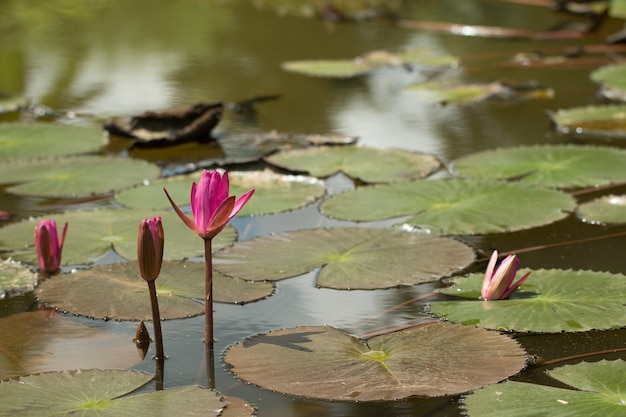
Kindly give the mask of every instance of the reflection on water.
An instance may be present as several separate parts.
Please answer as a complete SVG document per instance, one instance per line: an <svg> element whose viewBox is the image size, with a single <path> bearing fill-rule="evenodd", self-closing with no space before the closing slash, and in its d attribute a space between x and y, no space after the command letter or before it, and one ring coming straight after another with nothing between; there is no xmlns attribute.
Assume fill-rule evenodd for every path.
<svg viewBox="0 0 626 417"><path fill-rule="evenodd" d="M592 98L595 87L588 79L589 68L543 69L508 68L504 65L514 53L545 47L554 51L566 45L563 41L540 45L534 42L470 38L399 28L384 19L336 26L313 19L282 15L267 5L258 11L251 2L197 0L180 2L103 0L86 2L4 0L0 6L0 93L25 97L59 111L81 114L73 123L99 124L109 116L124 116L202 101L235 101L262 94L280 94L280 99L257 105L255 115L245 119L226 116L217 129L220 133L245 130L340 134L359 137L361 144L378 147L393 147L437 154L445 163L470 152L502 146L565 141L551 132L543 111L580 104L580 97ZM328 324L358 334L409 322L422 314L423 303L410 304L383 315L386 309L433 291L438 284L376 291L340 291L315 288L315 271L299 277L278 282L272 298L243 306L215 305L217 352L248 336L288 326ZM460 56L461 65L436 75L480 82L502 80L520 84L532 79L556 89L556 97L549 102L489 103L466 107L442 106L421 102L402 87L434 76L432 70L383 69L365 77L351 80L314 79L282 71L279 64L286 60L347 58L378 49L396 50L410 47L425 47ZM135 324L98 323L92 326L87 319L59 316L48 325L27 323L32 341L20 341L23 357L11 364L6 363L7 337L3 330L0 345L0 375L77 366L128 367L136 361L133 339ZM258 406L258 416L459 416L457 398L420 399L392 402L357 404L307 400L271 393L234 379L225 368L217 366L217 386L223 394L240 396ZM397 1L403 18L489 24L544 30L559 19L547 9L494 2L445 0ZM172 387L204 382L203 317L163 323L166 355L165 386ZM590 245L575 245L524 254L526 266L592 269L624 272L622 240ZM467 240L489 252L492 248L507 250L600 234L608 231L569 220L558 224L499 236L474 237ZM302 228L352 225L323 217L314 206L281 215L234 219L241 239ZM38 212L64 209L35 199L0 194L1 210L20 211L17 220ZM112 339L112 345L95 355L112 357L114 362L74 362L88 346ZM32 300L0 301L0 317L39 314L27 311ZM329 194L353 187L345 177L338 176L326 181ZM602 347L603 338L577 338L578 351L593 350L595 342ZM548 356L559 357L559 343L538 346L527 344ZM149 160L182 159L194 149L176 154L156 153ZM154 363L148 359L135 368L154 373ZM13 326L10 339L17 343L23 335ZM39 357L30 359L26 345L34 346ZM398 218L374 224L381 228L399 222ZM608 339L624 337L619 332ZM0 326L10 323L2 317Z"/></svg>

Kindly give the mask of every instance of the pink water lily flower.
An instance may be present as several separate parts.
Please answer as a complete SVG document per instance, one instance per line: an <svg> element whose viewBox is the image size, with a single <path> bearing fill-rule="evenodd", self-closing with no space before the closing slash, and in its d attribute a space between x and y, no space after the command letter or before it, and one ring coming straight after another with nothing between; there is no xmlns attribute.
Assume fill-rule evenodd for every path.
<svg viewBox="0 0 626 417"><path fill-rule="evenodd" d="M217 171L204 170L198 185L194 182L191 189L191 208L193 216L193 220L186 216L174 202L165 188L163 188L172 206L178 215L188 227L205 240L214 238L242 208L252 196L254 189L248 191L236 200L234 196L229 196L229 181L227 171L222 175Z"/></svg>
<svg viewBox="0 0 626 417"><path fill-rule="evenodd" d="M147 281L154 281L159 275L162 264L164 245L164 231L161 218L162 217L158 216L150 219L143 219L140 224L138 235L137 253L139 270L142 277Z"/></svg>
<svg viewBox="0 0 626 417"><path fill-rule="evenodd" d="M56 223L54 220L41 220L35 230L35 244L41 273L49 276L55 274L60 270L62 250L68 225L69 224L65 223L60 242L59 241Z"/></svg>
<svg viewBox="0 0 626 417"><path fill-rule="evenodd" d="M515 282L515 276L518 269L519 259L516 255L509 255L503 260L497 268L495 267L498 256L498 252L494 250L488 265L482 287L481 295L484 300L500 300L508 298L515 290L521 286L530 274L530 270L525 275Z"/></svg>

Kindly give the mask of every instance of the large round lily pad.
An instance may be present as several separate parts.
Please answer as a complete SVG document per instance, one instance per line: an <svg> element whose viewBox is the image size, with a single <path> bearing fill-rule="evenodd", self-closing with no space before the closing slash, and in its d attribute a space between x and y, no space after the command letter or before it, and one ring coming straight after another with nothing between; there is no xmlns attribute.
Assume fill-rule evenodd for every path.
<svg viewBox="0 0 626 417"><path fill-rule="evenodd" d="M483 274L471 274L466 278L454 278L452 287L442 290L442 293L470 299L461 301L435 302L430 305L430 312L453 322L492 329L541 332L567 332L587 331L593 329L607 329L623 327L626 322L626 276L604 272L564 270L552 269L548 270L540 269L532 272L521 288L512 294L509 299L490 301L479 300L483 278ZM517 273L524 274L525 270Z"/></svg>
<svg viewBox="0 0 626 417"><path fill-rule="evenodd" d="M613 137L622 137L626 136L626 105L621 104L619 105L605 105L578 107L566 109L562 109L548 114L558 130L565 133L584 133L602 135L609 135Z"/></svg>
<svg viewBox="0 0 626 417"><path fill-rule="evenodd" d="M100 129L89 128L49 123L5 123L0 126L0 160L19 159L29 159L94 152L104 145L105 139L104 132Z"/></svg>
<svg viewBox="0 0 626 417"><path fill-rule="evenodd" d="M11 378L26 374L80 368L84 369L101 368L131 368L142 361L129 339L129 333L119 326L111 327L98 325L90 321L80 320L45 309L36 309L32 311L18 312L0 318L0 363L2 378Z"/></svg>
<svg viewBox="0 0 626 417"><path fill-rule="evenodd" d="M267 161L275 165L294 171L306 171L311 175L318 177L328 177L338 172L342 172L351 177L369 183L380 183L423 178L436 171L441 166L441 162L433 155L390 149L385 150L353 146L321 147L298 150L283 151L265 158Z"/></svg>
<svg viewBox="0 0 626 417"><path fill-rule="evenodd" d="M406 220L407 224L428 229L444 234L477 234L496 233L526 229L551 223L567 216L567 212L575 209L575 200L567 194L554 190L543 189L535 186L497 181L449 179L441 180L413 181L362 187L355 190L331 196L321 204L321 213L340 219L359 221L371 221L409 215L414 216Z"/></svg>
<svg viewBox="0 0 626 417"><path fill-rule="evenodd" d="M524 350L513 339L495 332L440 322L431 322L416 328L379 336L363 341L328 326L306 326L276 331L246 339L229 348L224 358L238 378L271 390L294 395L333 400L356 401L393 400L414 396L436 396L457 394L502 380L518 372L525 366L526 358Z"/></svg>
<svg viewBox="0 0 626 417"><path fill-rule="evenodd" d="M88 270L80 270L71 274L62 274L42 282L35 292L40 301L50 307L89 317L122 320L152 320L150 300L147 283L141 278L136 262L96 266ZM159 307L162 319L177 319L203 314L205 310L204 305L199 301L204 299L204 263L176 262L164 262L159 277L155 282L159 301ZM271 282L252 282L225 277L214 270L213 279L214 301L241 304L270 296L274 290Z"/></svg>
<svg viewBox="0 0 626 417"><path fill-rule="evenodd" d="M82 157L35 160L19 160L0 164L0 181L4 184L18 183L8 187L7 191L17 194L50 197L73 197L94 195L119 190L157 178L161 172L157 166L144 161L126 158L88 156Z"/></svg>
<svg viewBox="0 0 626 417"><path fill-rule="evenodd" d="M489 179L516 179L523 183L534 184L547 187L564 188L597 186L626 181L626 151L610 147L581 146L565 145L543 145L490 150L466 156L455 161L454 166L455 170L463 176L474 178Z"/></svg>
<svg viewBox="0 0 626 417"><path fill-rule="evenodd" d="M230 186L229 194L239 197L254 187L255 191L253 198L239 212L238 216L267 214L296 209L312 203L323 196L325 192L324 185L321 181L311 177L279 175L268 171L255 171L251 172L229 172ZM175 202L182 206L189 205L190 190L192 182L198 182L200 178L200 172L189 175L172 177L155 181L146 186L140 186L121 192L116 198L120 203L132 208L155 209L165 209L170 207L170 203L165 197L162 187L166 187Z"/></svg>
<svg viewBox="0 0 626 417"><path fill-rule="evenodd" d="M151 211L143 210L108 209L102 210L70 212L32 219L0 228L0 249L15 259L31 264L37 265L37 257L34 245L34 230L39 221L43 219L54 219L60 229L65 222L69 223L62 255L62 265L76 265L92 263L104 255L113 247L118 254L130 260L135 260L137 256L137 237L140 221L144 218L161 216L165 233L164 259L179 259L204 256L204 242L183 223L172 210ZM233 243L237 234L233 227L227 226L213 241L212 250L216 251Z"/></svg>
<svg viewBox="0 0 626 417"><path fill-rule="evenodd" d="M504 383L485 387L469 395L464 402L464 407L470 417L498 417L502 416L531 417L541 416L560 417L582 416L589 417L626 417L624 392L626 392L626 363L622 360L609 361L603 360L598 362L588 363L584 362L573 365L567 365L547 371L548 375L574 389L567 389L527 383L508 381Z"/></svg>
<svg viewBox="0 0 626 417"><path fill-rule="evenodd" d="M474 261L474 253L470 247L453 239L389 229L363 228L334 228L330 229L310 229L261 237L241 242L218 253L214 264L215 268L227 275L250 280L278 280L299 275L322 266L316 281L317 286L339 289L374 289L431 282L463 269Z"/></svg>
<svg viewBox="0 0 626 417"><path fill-rule="evenodd" d="M190 417L201 416L218 416L226 404L220 401L220 397L213 391L195 386L149 392L133 395L126 395L146 384L152 380L152 376L137 371L125 370L78 370L74 371L53 372L37 375L25 376L18 379L5 381L0 383L0 408L0 415L22 417L50 417L64 415L79 415L83 417L128 417L142 415L170 417L176 415L182 415Z"/></svg>
<svg viewBox="0 0 626 417"><path fill-rule="evenodd" d="M600 223L619 224L626 223L626 195L607 195L579 205L577 209L577 216L586 222L593 223Z"/></svg>

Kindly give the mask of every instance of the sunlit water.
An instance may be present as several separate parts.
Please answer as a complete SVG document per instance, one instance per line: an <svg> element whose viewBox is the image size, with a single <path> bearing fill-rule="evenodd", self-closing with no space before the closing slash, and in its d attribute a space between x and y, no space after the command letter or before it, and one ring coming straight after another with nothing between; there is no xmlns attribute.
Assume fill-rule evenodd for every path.
<svg viewBox="0 0 626 417"><path fill-rule="evenodd" d="M359 137L359 144L434 153L448 164L461 155L490 148L539 143L565 143L573 140L553 133L544 110L593 103L596 87L589 79L590 67L529 69L504 65L516 53L542 49L555 54L568 42L535 42L471 38L400 28L385 20L330 25L317 19L282 14L270 7L257 9L247 2L209 1L103 1L70 5L63 2L22 2L15 0L0 4L0 92L28 97L35 103L79 115L69 123L99 123L111 116L125 116L203 101L236 101L257 95L280 93L280 99L256 106L256 115L246 120L226 117L217 130L218 135L248 130L314 133L334 133ZM273 297L243 306L218 304L215 308L217 349L220 356L229 345L251 335L299 325L330 325L356 334L403 325L423 316L421 302L384 313L387 309L435 290L439 284L373 291L341 291L315 288L315 271L298 277L278 282ZM546 101L485 103L468 107L442 106L421 102L403 87L430 77L429 71L388 68L354 80L314 79L281 70L283 60L349 58L376 49L397 50L410 47L424 47L460 56L461 66L445 70L449 76L476 82L501 80L519 84L534 80L555 90L555 98ZM237 380L218 362L217 387L223 394L240 396L258 406L258 416L459 416L456 397L359 404L316 401L271 393ZM547 10L489 1L430 1L408 2L398 9L403 18L462 22L544 30L562 17ZM203 316L188 319L163 323L166 355L166 388L204 382ZM557 247L523 255L527 267L588 269L626 272L622 260L623 238ZM569 220L554 225L505 235L473 237L466 241L484 250L508 250L616 232L621 228L601 228ZM279 215L234 219L242 239L303 228L339 226L349 224L322 217L314 206ZM115 359L111 365L154 372L153 361L132 359L135 323L111 323L62 315L52 318L87 326L78 333L84 340L93 328L105 329L112 338L128 338L128 353L109 352ZM582 336L576 339L545 338L533 348L544 356L559 357L565 344L581 351L599 349L624 334L606 332L602 337ZM1 194L1 209L17 212L17 218L68 208L47 205L53 202ZM68 344L56 338L55 344L35 348L57 359L30 364L32 370L66 369L72 365ZM29 309L34 300L28 296L0 303L0 317ZM328 181L329 194L351 188L352 183L340 176ZM402 219L394 219L365 226L386 227ZM0 378L14 373L6 364ZM167 151L156 156L167 161ZM106 201L80 207L111 204Z"/></svg>

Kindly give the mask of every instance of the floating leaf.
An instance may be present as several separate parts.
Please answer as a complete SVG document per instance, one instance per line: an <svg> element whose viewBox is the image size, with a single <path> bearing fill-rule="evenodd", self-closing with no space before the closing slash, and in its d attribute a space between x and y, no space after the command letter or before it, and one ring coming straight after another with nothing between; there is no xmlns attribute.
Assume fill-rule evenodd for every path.
<svg viewBox="0 0 626 417"><path fill-rule="evenodd" d="M77 154L96 151L104 145L104 135L102 130L75 126L47 123L7 123L0 125L0 160L17 159L27 159ZM6 182L4 173L0 177Z"/></svg>
<svg viewBox="0 0 626 417"><path fill-rule="evenodd" d="M444 234L473 234L496 233L525 229L551 223L567 216L566 212L574 209L576 203L572 197L564 193L521 184L491 181L450 179L439 180L403 182L365 187L331 196L320 205L322 213L336 218L355 221L371 221L415 214L405 222L414 226L431 229Z"/></svg>
<svg viewBox="0 0 626 417"><path fill-rule="evenodd" d="M591 74L591 79L596 82L601 84L602 88L602 94L607 98L615 100L626 101L626 84L625 80L626 74L626 65L622 64L614 64L601 67L595 70Z"/></svg>
<svg viewBox="0 0 626 417"><path fill-rule="evenodd" d="M151 320L152 316L147 284L140 276L136 262L96 266L88 270L80 270L71 274L62 274L42 282L35 292L40 301L59 310L96 318L106 318L120 320ZM164 262L158 279L155 281L162 319L178 319L203 314L205 309L199 301L204 298L204 263ZM272 283L264 282L252 283L248 281L224 277L216 270L213 277L214 301L241 304L270 296L273 290Z"/></svg>
<svg viewBox="0 0 626 417"><path fill-rule="evenodd" d="M242 172L229 172L230 186L230 194L238 197L254 187L255 191L253 198L239 211L239 216L267 214L296 209L311 203L323 196L325 191L323 183L313 178L298 176L289 176L276 174L269 171ZM174 201L183 206L189 204L190 189L192 182L198 182L200 178L200 172L189 175L177 176L155 181L146 186L141 186L124 191L117 196L117 200L128 207L146 209L165 209L170 207L169 201L163 197L163 187L167 188Z"/></svg>
<svg viewBox="0 0 626 417"><path fill-rule="evenodd" d="M139 363L140 359L129 340L129 334L119 330L95 325L88 321L78 321L70 317L43 308L25 312L19 312L3 317L0 321L0 362L2 378L15 377L28 373L35 373L80 368L84 369L99 368L129 368Z"/></svg>
<svg viewBox="0 0 626 417"><path fill-rule="evenodd" d="M455 84L443 81L430 81L409 86L406 90L414 92L421 92L425 101L439 102L462 105L485 100L491 98L509 98L516 95L514 90L507 86L499 82L495 82L482 84Z"/></svg>
<svg viewBox="0 0 626 417"><path fill-rule="evenodd" d="M520 289L513 293L509 299L493 301L478 300L484 274L472 274L467 278L455 278L452 282L457 285L441 291L442 293L472 299L465 301L436 302L429 306L430 312L447 320L473 326L479 326L491 329L542 332L574 332L622 327L626 321L626 307L623 302L626 297L626 276L604 272L543 269L532 272ZM524 274L525 270L517 273Z"/></svg>
<svg viewBox="0 0 626 417"><path fill-rule="evenodd" d="M162 216L165 233L164 259L180 259L192 257L204 256L204 242L188 228L172 210L153 211L118 209L105 209L107 210L79 211L52 215L28 220L8 225L0 229L0 249L16 259L34 265L38 263L34 245L34 229L41 219L54 219L58 225L68 223L67 235L62 255L62 265L90 264L103 256L113 247L118 254L130 260L135 260L137 256L137 235L140 222L143 218ZM215 251L232 244L236 238L236 230L231 226L227 226L213 241L213 247Z"/></svg>
<svg viewBox="0 0 626 417"><path fill-rule="evenodd" d="M284 62L281 67L287 71L299 73L305 75L316 77L341 78L349 78L367 74L376 67L362 60L352 59L354 60L345 59L343 60L308 60Z"/></svg>
<svg viewBox="0 0 626 417"><path fill-rule="evenodd" d="M23 294L32 291L37 284L38 280L38 274L35 273L27 267L10 259L8 259L0 262L0 300L7 296L13 296Z"/></svg>
<svg viewBox="0 0 626 417"><path fill-rule="evenodd" d="M311 175L318 177L328 177L338 172L342 172L356 179L370 183L380 183L423 178L436 171L441 166L441 162L433 155L417 153L399 150L388 150L351 146L333 147L323 147L289 151L284 151L270 156L265 160L280 167L294 171L306 171Z"/></svg>
<svg viewBox="0 0 626 417"><path fill-rule="evenodd" d="M329 326L306 326L276 331L246 339L229 348L224 359L239 378L268 389L288 394L332 400L358 401L393 400L414 396L437 396L458 394L504 379L520 371L525 365L525 353L517 343L509 337L482 329L455 325L441 322L431 322L419 327L376 337L363 341Z"/></svg>
<svg viewBox="0 0 626 417"><path fill-rule="evenodd" d="M579 205L577 209L577 216L586 222L595 223L626 223L626 195L608 195Z"/></svg>
<svg viewBox="0 0 626 417"><path fill-rule="evenodd" d="M8 187L7 191L17 194L51 197L67 197L86 196L120 190L145 181L152 180L159 176L160 171L157 166L144 161L125 158L101 157L74 157L74 158L16 161L0 164L0 176L2 184L19 183Z"/></svg>
<svg viewBox="0 0 626 417"><path fill-rule="evenodd" d="M564 109L548 114L557 128L557 129L565 133L573 132L578 133L588 133L621 137L626 136L626 105L601 105L597 106L578 107L568 109Z"/></svg>
<svg viewBox="0 0 626 417"><path fill-rule="evenodd" d="M317 286L340 289L374 289L431 282L464 268L473 262L474 254L471 247L452 239L388 229L366 228L333 228L329 229L309 229L261 237L242 242L219 253L215 261L215 268L227 275L250 280L278 280L299 275L322 266L317 279Z"/></svg>
<svg viewBox="0 0 626 417"><path fill-rule="evenodd" d="M423 48L416 48L396 53L382 50L369 52L360 57L356 57L352 59L330 60L308 60L284 62L281 67L285 70L315 77L342 78L347 78L354 77L366 74L379 67L384 66L404 66L408 65L423 66L453 66L458 64L458 58L445 54L441 54L431 50Z"/></svg>
<svg viewBox="0 0 626 417"><path fill-rule="evenodd" d="M626 370L626 363L622 360L609 361L604 360L590 363L583 362L573 365L567 365L547 371L549 376L577 390L558 388L527 383L508 381L504 383L485 387L468 396L463 403L469 416L492 417L506 416L525 417L545 416L558 417L583 416L587 417L626 416L624 408L626 385L624 377Z"/></svg>
<svg viewBox="0 0 626 417"><path fill-rule="evenodd" d="M626 151L608 147L558 145L543 145L490 150L469 155L456 160L453 166L457 172L464 176L483 179L508 179L515 178L523 183L534 184L547 187L564 188L597 186L626 181Z"/></svg>
<svg viewBox="0 0 626 417"><path fill-rule="evenodd" d="M189 417L200 416L218 416L225 405L214 391L194 386L124 396L149 382L153 376L136 371L126 370L76 370L26 376L0 383L0 397L12 400L0 402L0 415L23 417L40 417L79 414L84 417L129 417L143 414L156 417L163 416L184 415Z"/></svg>

